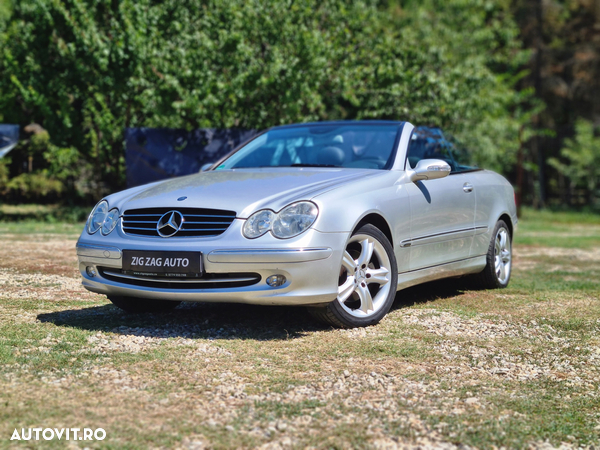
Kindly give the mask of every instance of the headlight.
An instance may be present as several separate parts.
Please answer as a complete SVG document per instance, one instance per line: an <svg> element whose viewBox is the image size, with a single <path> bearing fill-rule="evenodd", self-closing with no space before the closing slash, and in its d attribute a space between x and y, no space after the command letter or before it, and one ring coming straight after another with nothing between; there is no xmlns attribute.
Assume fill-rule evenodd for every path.
<svg viewBox="0 0 600 450"><path fill-rule="evenodd" d="M262 210L255 213L249 217L244 225L243 229L243 233L245 237L252 239L261 236L270 230L272 225L273 220L275 217L275 213L269 210Z"/></svg>
<svg viewBox="0 0 600 450"><path fill-rule="evenodd" d="M92 211L89 217L88 221L87 230L89 234L93 234L99 230L103 223L105 219L108 212L108 203L104 200L100 201Z"/></svg>
<svg viewBox="0 0 600 450"><path fill-rule="evenodd" d="M119 210L115 208L109 211L104 220L102 224L101 231L102 235L107 235L112 232L116 225L118 221L119 217Z"/></svg>
<svg viewBox="0 0 600 450"><path fill-rule="evenodd" d="M272 232L275 237L282 238L290 238L300 234L309 228L313 224L317 217L318 213L318 209L313 203L307 202L300 202L288 206L278 213L276 218L273 222L272 228Z"/></svg>
<svg viewBox="0 0 600 450"><path fill-rule="evenodd" d="M274 213L269 210L262 210L255 213L248 218L243 228L243 233L246 238L255 238L263 235L270 230L275 237L283 239L290 238L298 235L310 228L317 218L318 212L317 206L310 202L304 201L289 205L283 209L278 213Z"/></svg>

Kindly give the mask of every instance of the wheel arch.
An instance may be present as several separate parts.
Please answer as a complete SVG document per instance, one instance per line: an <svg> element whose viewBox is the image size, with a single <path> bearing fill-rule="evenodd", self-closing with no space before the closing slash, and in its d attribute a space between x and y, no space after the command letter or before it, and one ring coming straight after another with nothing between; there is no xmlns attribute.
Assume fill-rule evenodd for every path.
<svg viewBox="0 0 600 450"><path fill-rule="evenodd" d="M371 224L380 230L388 239L393 249L394 247L393 236L389 225L385 218L381 215L377 213L369 213L360 219L353 229L351 233L352 234L361 227L367 224Z"/></svg>
<svg viewBox="0 0 600 450"><path fill-rule="evenodd" d="M503 213L498 219L498 221L503 220L507 225L508 226L511 238L511 241L514 235L514 225L512 221L512 219L508 213Z"/></svg>

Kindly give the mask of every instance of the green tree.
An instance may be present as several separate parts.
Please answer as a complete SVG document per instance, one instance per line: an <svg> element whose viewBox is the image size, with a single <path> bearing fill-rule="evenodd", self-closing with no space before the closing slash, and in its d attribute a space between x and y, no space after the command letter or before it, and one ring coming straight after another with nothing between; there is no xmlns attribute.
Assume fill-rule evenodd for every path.
<svg viewBox="0 0 600 450"><path fill-rule="evenodd" d="M594 207L598 198L598 189L600 182L600 130L596 129L590 121L580 119L576 122L574 138L569 138L564 141L564 146L560 153L560 158L553 157L548 160L549 164L569 179L569 198L573 198L575 189L580 188L584 189L587 195L587 202L588 206Z"/></svg>
<svg viewBox="0 0 600 450"><path fill-rule="evenodd" d="M505 6L480 0L436 0L383 6L375 0L344 2L332 0L166 0L158 3L150 0L22 0L15 2L12 16L0 43L0 110L6 120L24 125L36 121L53 137L49 160L58 161L51 153L58 149L73 149L94 166L93 172L108 190L123 186L123 128L142 126L194 129L200 127L242 127L259 129L284 123L314 120L372 118L409 120L416 124L439 125L452 132L470 148L481 163L504 169L518 148L519 117L515 112L522 101L511 87L519 76L515 69L523 57L517 41L517 30Z"/></svg>

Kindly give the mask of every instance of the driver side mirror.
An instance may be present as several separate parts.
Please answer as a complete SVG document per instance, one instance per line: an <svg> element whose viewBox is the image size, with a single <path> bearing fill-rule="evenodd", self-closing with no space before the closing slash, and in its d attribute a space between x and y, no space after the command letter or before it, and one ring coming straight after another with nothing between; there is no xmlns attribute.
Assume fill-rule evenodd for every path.
<svg viewBox="0 0 600 450"><path fill-rule="evenodd" d="M423 159L418 162L414 170L409 170L409 176L411 181L414 182L421 180L429 180L447 177L451 170L451 166L443 160L435 159Z"/></svg>
<svg viewBox="0 0 600 450"><path fill-rule="evenodd" d="M200 172L204 172L211 168L212 167L214 163L207 163L203 165L202 164L200 171Z"/></svg>

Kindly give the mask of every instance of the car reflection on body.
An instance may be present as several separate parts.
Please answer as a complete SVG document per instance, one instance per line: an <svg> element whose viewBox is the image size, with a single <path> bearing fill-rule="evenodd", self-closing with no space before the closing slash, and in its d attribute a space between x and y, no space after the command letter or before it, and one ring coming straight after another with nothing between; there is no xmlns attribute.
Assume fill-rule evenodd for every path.
<svg viewBox="0 0 600 450"><path fill-rule="evenodd" d="M379 322L389 310L399 289L436 279L463 275L482 288L502 288L508 284L511 272L511 240L517 221L513 187L499 174L462 164L447 145L436 145L436 139L407 122L377 121L352 121L299 124L272 128L260 134L205 172L132 188L103 198L92 211L76 247L84 286L91 291L107 295L114 304L129 312L167 311L182 301L247 303L267 305L304 305L319 319L338 327L368 326Z"/></svg>

